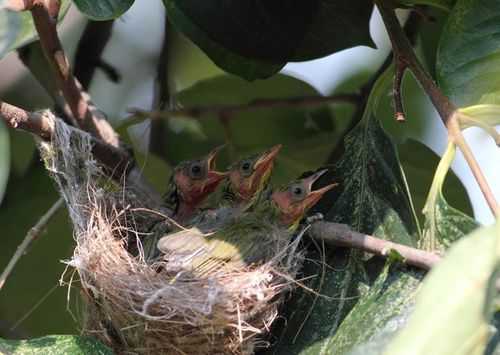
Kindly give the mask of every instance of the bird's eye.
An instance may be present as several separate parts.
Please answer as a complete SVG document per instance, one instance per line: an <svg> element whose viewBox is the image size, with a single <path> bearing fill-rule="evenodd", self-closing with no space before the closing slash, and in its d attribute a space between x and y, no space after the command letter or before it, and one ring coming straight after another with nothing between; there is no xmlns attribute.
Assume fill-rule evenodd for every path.
<svg viewBox="0 0 500 355"><path fill-rule="evenodd" d="M299 185L296 185L291 187L291 193L294 200L300 200L304 198L305 196L305 191L304 187Z"/></svg>
<svg viewBox="0 0 500 355"><path fill-rule="evenodd" d="M249 176L252 172L252 163L249 161L244 161L240 166L240 170L242 175L245 176Z"/></svg>
<svg viewBox="0 0 500 355"><path fill-rule="evenodd" d="M194 179L198 179L202 177L203 171L203 169L200 163L196 162L197 163L193 163L190 167L189 172L190 177Z"/></svg>

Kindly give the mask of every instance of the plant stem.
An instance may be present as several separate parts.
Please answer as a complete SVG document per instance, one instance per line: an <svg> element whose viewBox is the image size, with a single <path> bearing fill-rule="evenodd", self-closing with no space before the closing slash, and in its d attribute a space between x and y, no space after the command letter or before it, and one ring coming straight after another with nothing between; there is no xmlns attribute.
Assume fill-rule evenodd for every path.
<svg viewBox="0 0 500 355"><path fill-rule="evenodd" d="M484 197L493 214L498 218L500 215L500 210L498 204L490 187L473 153L465 139L460 128L457 116L459 114L455 114L449 121L447 126L450 138L460 149L475 178Z"/></svg>
<svg viewBox="0 0 500 355"><path fill-rule="evenodd" d="M396 68L409 68L422 87L438 112L443 123L448 130L450 138L459 148L462 152L492 212L495 216L499 216L499 212L498 204L470 148L464 138L458 124L457 107L443 94L423 67L417 57L412 47L404 33L395 14L392 4L386 0L375 0L375 3L380 12L391 41ZM400 80L395 80L395 85L401 85ZM394 88L395 93L399 92L400 88ZM402 74L397 72L397 76Z"/></svg>
<svg viewBox="0 0 500 355"><path fill-rule="evenodd" d="M60 197L54 204L27 233L24 239L17 249L3 272L0 276L0 290L1 290L12 271L19 260L26 252L36 238L38 238L50 220L55 214L63 204L64 200Z"/></svg>
<svg viewBox="0 0 500 355"><path fill-rule="evenodd" d="M391 250L395 250L403 257L406 264L418 267L426 270L430 269L441 260L440 256L434 253L410 247L400 244L381 239L368 235L353 231L348 225L329 222L314 222L309 230L310 235L314 238L322 241L333 246L348 247L362 250L386 258Z"/></svg>

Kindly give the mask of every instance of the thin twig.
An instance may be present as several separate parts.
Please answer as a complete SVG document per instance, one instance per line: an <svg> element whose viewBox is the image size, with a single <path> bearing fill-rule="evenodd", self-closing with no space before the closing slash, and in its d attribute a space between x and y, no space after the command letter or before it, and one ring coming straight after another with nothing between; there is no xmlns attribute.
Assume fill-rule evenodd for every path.
<svg viewBox="0 0 500 355"><path fill-rule="evenodd" d="M487 182L470 148L464 138L458 125L456 112L457 108L441 90L437 86L419 61L410 43L404 33L395 14L394 9L389 1L385 0L374 0L380 12L391 41L396 65L396 74L395 85L401 85L401 80L397 77L402 75L400 71L409 68L424 90L438 112L443 123L448 130L448 134L450 138L459 148L462 152L493 214L496 216L500 214L500 209L492 191ZM395 87L394 90L396 102L401 99L396 97L400 89Z"/></svg>
<svg viewBox="0 0 500 355"><path fill-rule="evenodd" d="M391 250L395 250L403 257L406 264L418 267L427 270L431 269L434 265L440 261L441 257L437 254L381 239L351 230L348 225L328 222L315 222L311 227L309 231L310 235L316 239L321 240L332 246L339 246L359 249L383 257L387 257Z"/></svg>
<svg viewBox="0 0 500 355"><path fill-rule="evenodd" d="M143 117L147 117L153 119L163 119L171 117L188 117L199 118L204 115L213 114L219 117L223 115L228 118L237 113L267 108L282 107L309 107L329 103L350 103L357 104L360 97L358 94L338 94L329 96L306 96L282 98L270 99L257 99L244 104L234 105L222 105L198 106L165 111L146 111L138 109L130 109L129 112L136 116Z"/></svg>
<svg viewBox="0 0 500 355"><path fill-rule="evenodd" d="M26 236L15 252L4 271L0 276L0 290L1 290L12 271L19 260L26 252L34 240L38 238L50 220L55 214L58 210L63 204L64 200L60 197L54 204L40 219L28 232Z"/></svg>

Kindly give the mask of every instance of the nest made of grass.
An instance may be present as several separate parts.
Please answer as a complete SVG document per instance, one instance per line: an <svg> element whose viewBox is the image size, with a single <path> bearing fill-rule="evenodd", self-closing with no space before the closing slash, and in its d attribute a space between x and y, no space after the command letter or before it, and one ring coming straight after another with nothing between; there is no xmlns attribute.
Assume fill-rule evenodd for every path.
<svg viewBox="0 0 500 355"><path fill-rule="evenodd" d="M297 252L297 240L290 245L288 232L275 228L269 230L275 242L276 256L261 265L252 265L236 272L222 272L197 278L185 270L172 271L167 260L153 263L145 260L141 242L154 225L159 223L159 206L152 206L138 198L131 187L112 183L106 178L93 159L90 140L87 134L72 128L54 118L55 123L53 141L39 144L46 165L66 202L73 225L76 244L73 257L67 262L79 275L83 298L86 305L82 328L83 332L97 337L119 353L158 354L251 354L257 346L266 346L265 336L278 314L278 309L287 291L295 285L294 278L302 260L301 252ZM132 248L137 253L129 253Z"/></svg>

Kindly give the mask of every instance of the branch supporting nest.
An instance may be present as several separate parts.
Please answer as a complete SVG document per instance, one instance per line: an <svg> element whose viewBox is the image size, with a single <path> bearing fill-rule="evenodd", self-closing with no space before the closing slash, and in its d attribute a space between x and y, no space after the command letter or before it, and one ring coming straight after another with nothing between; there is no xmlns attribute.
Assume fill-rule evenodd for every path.
<svg viewBox="0 0 500 355"><path fill-rule="evenodd" d="M29 112L10 104L0 101L0 116L4 121L8 127L25 131L31 133L40 138L47 141L51 139L54 132L54 120L58 119L47 111L33 112ZM130 170L134 168L129 159L129 155L121 149L112 146L96 138L91 137L92 145L92 151L95 156L111 175L113 177L120 180L123 176L127 176Z"/></svg>
<svg viewBox="0 0 500 355"><path fill-rule="evenodd" d="M392 242L354 231L348 225L329 222L315 222L308 231L313 238L323 241L331 246L355 248L379 256L386 257L390 255L391 250L393 250L403 257L403 263L427 270L429 270L442 259L438 254L418 249Z"/></svg>

